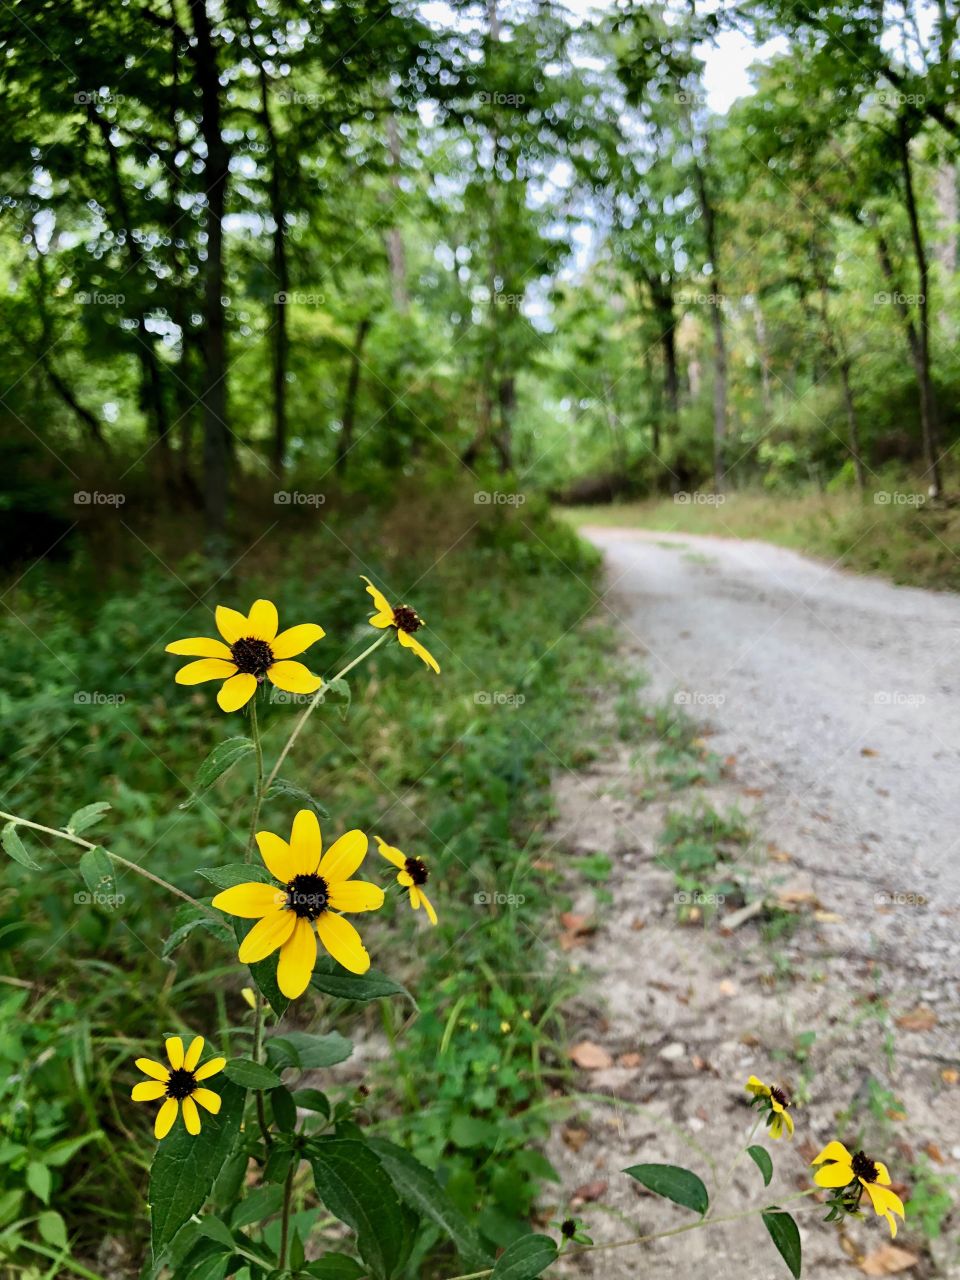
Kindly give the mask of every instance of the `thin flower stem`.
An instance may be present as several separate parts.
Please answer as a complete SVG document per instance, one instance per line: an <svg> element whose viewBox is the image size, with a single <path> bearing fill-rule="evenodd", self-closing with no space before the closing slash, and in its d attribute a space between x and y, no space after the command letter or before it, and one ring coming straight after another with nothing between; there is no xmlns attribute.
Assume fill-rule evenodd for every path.
<svg viewBox="0 0 960 1280"><path fill-rule="evenodd" d="M256 705L256 693L250 704L250 718L251 736L255 747L257 763L257 775L255 797L245 854L245 862L251 860L263 799L266 788L264 784L264 765L262 744Z"/></svg>
<svg viewBox="0 0 960 1280"><path fill-rule="evenodd" d="M21 826L53 836L89 850L99 848L118 865L142 877L163 888L192 905L200 908L215 918L220 918L214 911L174 885L133 862L103 847L62 829L57 829L31 821L17 815L0 811L0 818Z"/></svg>
<svg viewBox="0 0 960 1280"><path fill-rule="evenodd" d="M763 1115L759 1112L743 1146L738 1150L725 1173L723 1180L716 1192L714 1199L719 1200L729 1187L734 1172L741 1158L745 1153L750 1145L763 1119ZM709 1210L707 1216L711 1216Z"/></svg>
<svg viewBox="0 0 960 1280"><path fill-rule="evenodd" d="M770 1208L769 1203L736 1213L713 1218L705 1217L679 1227L659 1232L636 1236L624 1240L569 1248L563 1251L564 1258L575 1257L580 1254L622 1248L680 1235L707 1226L743 1220L766 1211ZM480 1280L493 1274L494 1267L482 1270L449 1277L446 1280ZM815 1194L820 1188L815 1187L785 1198L783 1204Z"/></svg>
<svg viewBox="0 0 960 1280"><path fill-rule="evenodd" d="M386 630L372 644L334 676L331 681L325 682L313 697L296 723L267 778L265 788L269 789L285 759L303 728L308 718L321 700L328 685L343 678L378 648L388 638L390 631Z"/></svg>
<svg viewBox="0 0 960 1280"><path fill-rule="evenodd" d="M258 990L255 995L255 1016L252 1060L260 1064L262 1049L264 1000ZM273 1144L266 1118L263 1091L258 1089L256 1093L256 1106L258 1121L264 1141L265 1147L269 1148Z"/></svg>
<svg viewBox="0 0 960 1280"><path fill-rule="evenodd" d="M294 1174L297 1164L297 1160L292 1160L285 1180L281 1227L281 1234L278 1258L278 1269L283 1270L286 1264L289 1232L289 1225L292 1197Z"/></svg>

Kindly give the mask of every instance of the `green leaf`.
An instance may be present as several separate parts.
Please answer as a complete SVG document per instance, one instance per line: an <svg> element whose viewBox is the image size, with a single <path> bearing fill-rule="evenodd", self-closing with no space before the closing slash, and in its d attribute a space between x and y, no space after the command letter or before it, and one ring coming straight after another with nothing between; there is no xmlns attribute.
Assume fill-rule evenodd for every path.
<svg viewBox="0 0 960 1280"><path fill-rule="evenodd" d="M245 737L232 737L216 745L201 764L196 777L196 791L185 801L180 804L179 808L184 811L194 805L213 784L239 761L255 749L253 741Z"/></svg>
<svg viewBox="0 0 960 1280"><path fill-rule="evenodd" d="M304 1069L324 1068L335 1065L349 1058L353 1049L352 1042L336 1032L319 1035L293 1031L282 1037L271 1036L266 1042L267 1056L279 1067L289 1066Z"/></svg>
<svg viewBox="0 0 960 1280"><path fill-rule="evenodd" d="M326 702L329 695L333 694L343 699L343 704L339 709L341 719L345 720L350 709L352 698L351 686L344 678L336 678L324 683L321 690L320 701Z"/></svg>
<svg viewBox="0 0 960 1280"><path fill-rule="evenodd" d="M112 807L109 802L97 801L84 806L77 810L69 819L64 829L68 833L77 835L91 828L99 822Z"/></svg>
<svg viewBox="0 0 960 1280"><path fill-rule="evenodd" d="M16 829L16 824L11 821L4 826L0 840L6 853L13 859L25 867L32 870L41 870L40 866L27 851Z"/></svg>
<svg viewBox="0 0 960 1280"><path fill-rule="evenodd" d="M363 1002L399 995L406 996L416 1008L415 1000L402 985L373 969L362 975L353 974L344 969L329 957L322 957L318 962L310 983L316 990L341 999Z"/></svg>
<svg viewBox="0 0 960 1280"><path fill-rule="evenodd" d="M450 1124L449 1138L456 1146L466 1149L487 1145L494 1146L497 1138L497 1127L493 1121L485 1118L464 1113L458 1113Z"/></svg>
<svg viewBox="0 0 960 1280"><path fill-rule="evenodd" d="M231 1154L239 1133L244 1111L245 1091L228 1081L217 1089L222 1099L221 1111L216 1116L204 1113L200 1138L188 1134L180 1116L168 1136L159 1143L152 1165L148 1197L151 1212L152 1248L155 1263L183 1225L202 1208L217 1175Z"/></svg>
<svg viewBox="0 0 960 1280"><path fill-rule="evenodd" d="M409 1213L401 1204L390 1178L369 1146L359 1141L336 1138L320 1138L310 1142L306 1153L313 1169L317 1193L329 1211L355 1231L359 1253L378 1280L386 1280L394 1274L406 1259L412 1241Z"/></svg>
<svg viewBox="0 0 960 1280"><path fill-rule="evenodd" d="M115 878L113 862L103 849L98 847L84 852L79 861L79 870L87 888L92 895L113 895L115 891Z"/></svg>
<svg viewBox="0 0 960 1280"><path fill-rule="evenodd" d="M355 1260L343 1254L335 1253L328 1253L320 1259L306 1264L302 1270L305 1274L318 1280L358 1280L365 1275L364 1268Z"/></svg>
<svg viewBox="0 0 960 1280"><path fill-rule="evenodd" d="M699 1177L685 1168L663 1164L639 1164L623 1171L655 1193L703 1215L708 1211L709 1199L705 1185Z"/></svg>
<svg viewBox="0 0 960 1280"><path fill-rule="evenodd" d="M328 810L308 792L296 784L284 778L276 778L266 793L266 798L272 798L278 796L297 801L302 806L312 808L319 818L326 818L330 816Z"/></svg>
<svg viewBox="0 0 960 1280"><path fill-rule="evenodd" d="M401 1199L423 1217L430 1220L446 1234L454 1244L466 1268L479 1270L491 1265L492 1260L473 1225L467 1220L440 1185L434 1173L408 1152L385 1139L371 1139L369 1144L378 1156Z"/></svg>
<svg viewBox="0 0 960 1280"><path fill-rule="evenodd" d="M326 1095L320 1091L312 1088L307 1088L294 1092L292 1096L295 1106L300 1109L320 1113L329 1119L331 1112L330 1102Z"/></svg>
<svg viewBox="0 0 960 1280"><path fill-rule="evenodd" d="M747 1148L747 1153L757 1166L763 1176L764 1186L769 1186L773 1173L773 1163L769 1152L761 1146L754 1145Z"/></svg>
<svg viewBox="0 0 960 1280"><path fill-rule="evenodd" d="M260 883L275 883L273 878L264 865L257 863L232 863L219 867L199 868L198 873L213 884L221 891L239 884L255 882ZM278 894L283 892L278 885Z"/></svg>
<svg viewBox="0 0 960 1280"><path fill-rule="evenodd" d="M231 1214L231 1226L235 1229L255 1223L259 1224L263 1222L281 1209L284 1196L283 1189L277 1186L260 1187L253 1191L238 1204Z"/></svg>
<svg viewBox="0 0 960 1280"><path fill-rule="evenodd" d="M801 1273L801 1241L798 1228L791 1215L775 1206L771 1206L768 1210L762 1213L762 1219L777 1249L795 1280L799 1280Z"/></svg>
<svg viewBox="0 0 960 1280"><path fill-rule="evenodd" d="M227 1062L223 1069L226 1076L236 1084L246 1089L258 1090L271 1089L281 1086L281 1079L275 1072L251 1059L241 1058L236 1058Z"/></svg>
<svg viewBox="0 0 960 1280"><path fill-rule="evenodd" d="M52 1176L49 1168L44 1163L34 1160L28 1163L26 1171L26 1182L29 1190L45 1204L49 1203L49 1199L52 1185Z"/></svg>
<svg viewBox="0 0 960 1280"><path fill-rule="evenodd" d="M60 1248L67 1247L67 1231L65 1222L59 1213L52 1210L47 1210L39 1215L37 1225L41 1238L49 1245Z"/></svg>
<svg viewBox="0 0 960 1280"><path fill-rule="evenodd" d="M491 1280L532 1280L540 1275L557 1259L558 1251L555 1242L545 1235L534 1234L522 1237L509 1245L497 1261L492 1273Z"/></svg>
<svg viewBox="0 0 960 1280"><path fill-rule="evenodd" d="M269 1096L271 1111L277 1127L283 1132L290 1134L296 1131L297 1117L296 1106L289 1091L285 1087L281 1086L270 1091Z"/></svg>
<svg viewBox="0 0 960 1280"><path fill-rule="evenodd" d="M179 945L183 942L198 928L206 930L223 942L232 943L234 939L234 933L225 922L215 918L206 910L185 903L174 913L174 928L163 944L162 953L163 958L168 958Z"/></svg>

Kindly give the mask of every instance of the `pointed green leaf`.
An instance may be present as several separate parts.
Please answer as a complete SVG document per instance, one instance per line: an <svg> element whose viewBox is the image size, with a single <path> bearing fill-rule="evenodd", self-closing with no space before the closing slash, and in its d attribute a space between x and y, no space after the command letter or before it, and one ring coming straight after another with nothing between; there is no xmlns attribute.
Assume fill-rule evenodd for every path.
<svg viewBox="0 0 960 1280"><path fill-rule="evenodd" d="M338 998L363 1002L399 995L405 996L415 1005L413 998L403 986L381 973L372 969L361 975L353 974L344 969L329 957L320 957L310 983L315 989Z"/></svg>
<svg viewBox="0 0 960 1280"><path fill-rule="evenodd" d="M96 825L112 807L109 802L98 801L79 808L69 819L64 829L71 834L80 834Z"/></svg>
<svg viewBox="0 0 960 1280"><path fill-rule="evenodd" d="M217 744L204 760L198 770L196 780L196 791L185 801L180 804L180 809L185 810L193 806L214 783L237 763L255 749L253 741L245 737L234 737Z"/></svg>
<svg viewBox="0 0 960 1280"><path fill-rule="evenodd" d="M363 1142L350 1139L320 1138L310 1143L306 1153L313 1169L317 1193L330 1212L356 1232L358 1251L376 1280L387 1280L397 1272L408 1255L412 1241L411 1214L401 1204L391 1180L374 1152Z"/></svg>
<svg viewBox="0 0 960 1280"><path fill-rule="evenodd" d="M88 890L94 895L113 895L115 891L115 876L113 862L103 849L97 847L82 854L79 863L80 873Z"/></svg>
<svg viewBox="0 0 960 1280"><path fill-rule="evenodd" d="M267 1041L267 1053L273 1064L279 1068L289 1066L304 1069L313 1069L329 1067L344 1061L351 1055L353 1048L352 1042L336 1031L321 1035L292 1031L281 1037L271 1036Z"/></svg>
<svg viewBox="0 0 960 1280"><path fill-rule="evenodd" d="M706 1213L710 1202L705 1185L698 1176L685 1168L663 1164L639 1164L623 1171L653 1192L702 1215Z"/></svg>
<svg viewBox="0 0 960 1280"><path fill-rule="evenodd" d="M3 829L0 840L6 853L13 859L25 867L32 870L41 870L40 866L27 851L17 831L15 822L8 822Z"/></svg>
<svg viewBox="0 0 960 1280"><path fill-rule="evenodd" d="M302 806L312 808L318 817L325 819L329 817L329 811L309 793L301 787L283 778L277 778L271 785L266 794L267 799L282 796L296 801Z"/></svg>
<svg viewBox="0 0 960 1280"><path fill-rule="evenodd" d="M761 1146L754 1145L747 1148L747 1153L757 1166L763 1176L764 1186L769 1186L773 1173L773 1163L769 1152Z"/></svg>
<svg viewBox="0 0 960 1280"><path fill-rule="evenodd" d="M545 1235L534 1234L522 1237L510 1244L497 1261L492 1271L491 1280L533 1280L557 1260L558 1252L555 1242Z"/></svg>
<svg viewBox="0 0 960 1280"><path fill-rule="evenodd" d="M281 1085L281 1079L274 1071L250 1059L242 1058L236 1058L229 1060L223 1069L227 1078L246 1089L257 1090L272 1089Z"/></svg>
<svg viewBox="0 0 960 1280"><path fill-rule="evenodd" d="M777 1249L795 1280L799 1280L801 1273L801 1241L798 1228L791 1215L775 1206L771 1206L768 1210L762 1213L762 1219Z"/></svg>

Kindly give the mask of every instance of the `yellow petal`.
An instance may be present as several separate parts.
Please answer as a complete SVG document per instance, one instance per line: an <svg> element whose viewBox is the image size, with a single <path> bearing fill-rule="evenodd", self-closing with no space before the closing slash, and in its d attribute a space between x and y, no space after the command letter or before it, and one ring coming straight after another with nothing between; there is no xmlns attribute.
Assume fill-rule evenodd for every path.
<svg viewBox="0 0 960 1280"><path fill-rule="evenodd" d="M420 906L420 892L416 885L411 882L409 889L409 900L412 910L418 910Z"/></svg>
<svg viewBox="0 0 960 1280"><path fill-rule="evenodd" d="M231 645L247 633L247 617L235 610L222 606L216 606L215 617L217 627L226 642Z"/></svg>
<svg viewBox="0 0 960 1280"><path fill-rule="evenodd" d="M237 958L244 964L254 963L265 958L283 944L292 932L297 918L292 911L278 909L256 923L241 943Z"/></svg>
<svg viewBox="0 0 960 1280"><path fill-rule="evenodd" d="M170 1068L153 1060L143 1057L135 1059L135 1064L139 1070L157 1080L166 1082L169 1077L170 1072Z"/></svg>
<svg viewBox="0 0 960 1280"><path fill-rule="evenodd" d="M264 831L256 833L256 839L263 862L271 873L283 884L288 884L298 872L296 860L287 841L269 831Z"/></svg>
<svg viewBox="0 0 960 1280"><path fill-rule="evenodd" d="M349 879L359 867L367 851L368 842L366 834L357 828L346 833L336 840L321 860L318 873L330 884Z"/></svg>
<svg viewBox="0 0 960 1280"><path fill-rule="evenodd" d="M176 1118L178 1110L177 1100L173 1098L167 1098L157 1113L154 1130L155 1136L158 1140L163 1139L170 1130Z"/></svg>
<svg viewBox="0 0 960 1280"><path fill-rule="evenodd" d="M316 927L320 940L327 952L341 965L349 971L358 974L366 973L370 966L370 958L355 927L346 918L328 912L317 918Z"/></svg>
<svg viewBox="0 0 960 1280"><path fill-rule="evenodd" d="M184 1047L181 1037L170 1037L165 1042L165 1048L171 1067L175 1070L183 1067L184 1055Z"/></svg>
<svg viewBox="0 0 960 1280"><path fill-rule="evenodd" d="M850 1164L843 1160L823 1165L814 1176L814 1182L821 1187L836 1188L847 1186L855 1178Z"/></svg>
<svg viewBox="0 0 960 1280"><path fill-rule="evenodd" d="M372 583L369 578L361 575L362 580L367 584L366 590L372 597L376 612L369 620L370 624L380 630L393 624L394 611L387 599Z"/></svg>
<svg viewBox="0 0 960 1280"><path fill-rule="evenodd" d="M432 925L437 925L438 921L436 912L432 904L421 889L420 896L426 913Z"/></svg>
<svg viewBox="0 0 960 1280"><path fill-rule="evenodd" d="M404 869L399 872L396 878L398 884L406 888L411 889L414 887L415 883L409 872Z"/></svg>
<svg viewBox="0 0 960 1280"><path fill-rule="evenodd" d="M882 1216L888 1213L895 1213L905 1218L904 1207L899 1197L888 1187L866 1182L860 1178L878 1216Z"/></svg>
<svg viewBox="0 0 960 1280"><path fill-rule="evenodd" d="M850 1153L843 1144L837 1141L831 1141L811 1162L811 1164L819 1164L827 1160L842 1161L847 1164L851 1163L852 1158Z"/></svg>
<svg viewBox="0 0 960 1280"><path fill-rule="evenodd" d="M793 1119L791 1115L787 1110L783 1114L783 1122L787 1130L788 1138L793 1136L795 1127Z"/></svg>
<svg viewBox="0 0 960 1280"><path fill-rule="evenodd" d="M379 851L383 857L395 866L401 868L405 865L406 859L405 855L397 848L388 844L379 836L375 834L374 838L377 843Z"/></svg>
<svg viewBox="0 0 960 1280"><path fill-rule="evenodd" d="M887 1166L879 1161L874 1161L878 1174L876 1181L881 1185L890 1186L891 1180Z"/></svg>
<svg viewBox="0 0 960 1280"><path fill-rule="evenodd" d="M893 1213L887 1212L884 1216L886 1217L890 1230L891 1238L896 1238L897 1232L897 1224Z"/></svg>
<svg viewBox="0 0 960 1280"><path fill-rule="evenodd" d="M294 661L276 661L267 669L267 677L276 687L287 692L306 695L316 692L323 683L322 678L311 673L304 664Z"/></svg>
<svg viewBox="0 0 960 1280"><path fill-rule="evenodd" d="M201 1129L199 1114L195 1103L192 1097L187 1096L181 1102L184 1122L188 1132L193 1135L199 1134Z"/></svg>
<svg viewBox="0 0 960 1280"><path fill-rule="evenodd" d="M281 949L277 972L277 982L281 992L289 999L296 999L306 990L313 972L317 953L317 936L309 920L302 918L297 921L292 933Z"/></svg>
<svg viewBox="0 0 960 1280"><path fill-rule="evenodd" d="M295 868L294 874L312 874L316 872L321 859L322 847L322 837L316 813L311 809L301 809L296 814L292 826L290 844L292 862Z"/></svg>
<svg viewBox="0 0 960 1280"><path fill-rule="evenodd" d="M175 676L175 682L182 685L194 685L206 681L216 679L226 680L237 674L237 667L233 662L214 657L207 657L190 663L178 670Z"/></svg>
<svg viewBox="0 0 960 1280"><path fill-rule="evenodd" d="M201 1056L204 1044L204 1037L197 1036L191 1042L185 1054L183 1066L185 1070L193 1072Z"/></svg>
<svg viewBox="0 0 960 1280"><path fill-rule="evenodd" d="M746 1084L745 1089L757 1096L770 1096L771 1091L769 1087L761 1081L755 1075L751 1075Z"/></svg>
<svg viewBox="0 0 960 1280"><path fill-rule="evenodd" d="M224 712L233 712L246 704L256 691L257 687L257 680L254 675L246 673L238 673L225 681L218 693L217 698L218 704Z"/></svg>
<svg viewBox="0 0 960 1280"><path fill-rule="evenodd" d="M411 650L429 667L436 673L440 674L440 668L436 660L422 644L410 633L398 629L398 638L401 645Z"/></svg>
<svg viewBox="0 0 960 1280"><path fill-rule="evenodd" d="M165 1083L154 1080L137 1083L133 1086L131 1097L133 1101L152 1101L164 1096L166 1089Z"/></svg>
<svg viewBox="0 0 960 1280"><path fill-rule="evenodd" d="M165 647L165 651L169 653L184 656L231 659L231 650L226 644L217 639L202 637L195 637L172 642Z"/></svg>
<svg viewBox="0 0 960 1280"><path fill-rule="evenodd" d="M256 600L250 610L247 621L247 635L270 642L276 637L278 628L278 613L275 605L270 601L263 599Z"/></svg>
<svg viewBox="0 0 960 1280"><path fill-rule="evenodd" d="M202 1106L208 1111L213 1114L218 1114L221 1108L222 1102L220 1095L208 1089L200 1088L195 1090L193 1097L195 1102Z"/></svg>
<svg viewBox="0 0 960 1280"><path fill-rule="evenodd" d="M278 910L286 900L286 895L277 886L255 882L250 882L233 886L217 894L212 901L212 905L217 909L238 917L249 919L260 919Z"/></svg>
<svg viewBox="0 0 960 1280"><path fill-rule="evenodd" d="M347 880L329 885L329 905L335 910L345 912L363 912L377 910L384 905L384 891L377 885L367 882Z"/></svg>
<svg viewBox="0 0 960 1280"><path fill-rule="evenodd" d="M276 660L292 658L302 653L308 648L325 636L325 630L317 624L305 623L287 629L279 634L271 643L271 649Z"/></svg>
<svg viewBox="0 0 960 1280"><path fill-rule="evenodd" d="M223 1057L215 1057L195 1070L195 1079L199 1081L207 1079L220 1072L226 1064L226 1059ZM210 1092L205 1090L197 1092Z"/></svg>

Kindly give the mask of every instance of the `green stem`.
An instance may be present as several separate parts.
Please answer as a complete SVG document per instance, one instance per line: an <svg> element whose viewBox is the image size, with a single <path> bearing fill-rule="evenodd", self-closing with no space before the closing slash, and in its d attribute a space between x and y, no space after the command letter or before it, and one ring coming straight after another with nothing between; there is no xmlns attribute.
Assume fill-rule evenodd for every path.
<svg viewBox="0 0 960 1280"><path fill-rule="evenodd" d="M729 1166L721 1183L716 1190L714 1201L719 1200L729 1187L734 1171L741 1158L745 1153L750 1145L764 1117L760 1112L756 1117L745 1144L737 1152ZM708 1210L707 1217L712 1216Z"/></svg>
<svg viewBox="0 0 960 1280"><path fill-rule="evenodd" d="M290 1165L285 1182L281 1227L281 1235L278 1258L278 1268L282 1271L286 1264L293 1183L297 1161L293 1159Z"/></svg>
<svg viewBox="0 0 960 1280"><path fill-rule="evenodd" d="M255 995L255 1019L252 1057L255 1062L260 1063L262 1051L264 1001L258 990ZM258 1089L256 1093L256 1106L258 1121L264 1141L265 1147L269 1148L273 1144L266 1118L263 1091Z"/></svg>
<svg viewBox="0 0 960 1280"><path fill-rule="evenodd" d="M67 831L46 826L0 810L0 820L4 819L18 826L26 827L58 838L90 850L99 848L119 866L127 869L161 887L194 906L198 907L218 919L218 914L174 885L133 862L98 845Z"/></svg>
<svg viewBox="0 0 960 1280"><path fill-rule="evenodd" d="M286 743L280 753L266 780L266 789L269 789L285 759L302 730L307 720L323 697L326 685L322 685L307 706L296 723ZM376 641L338 672L328 684L343 678L378 648L390 635L389 629L379 636Z"/></svg>
<svg viewBox="0 0 960 1280"><path fill-rule="evenodd" d="M251 860L264 795L266 788L264 784L264 763L262 745L256 706L256 693L250 704L250 719L251 735L255 747L257 763L257 778L254 804L248 836L245 855L245 862Z"/></svg>

